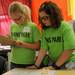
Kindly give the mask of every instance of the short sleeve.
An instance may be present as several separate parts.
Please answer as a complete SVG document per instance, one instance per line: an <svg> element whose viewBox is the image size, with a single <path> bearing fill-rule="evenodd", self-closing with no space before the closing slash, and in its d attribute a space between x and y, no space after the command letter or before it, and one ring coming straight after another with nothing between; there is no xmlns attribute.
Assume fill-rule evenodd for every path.
<svg viewBox="0 0 75 75"><path fill-rule="evenodd" d="M41 36L41 32L39 28L35 25L34 24L32 31L32 36L33 42L36 42L40 40Z"/></svg>
<svg viewBox="0 0 75 75"><path fill-rule="evenodd" d="M63 41L64 39L64 50L66 50L75 49L75 35L73 29L72 30L71 26L68 25L68 28L64 30Z"/></svg>
<svg viewBox="0 0 75 75"><path fill-rule="evenodd" d="M11 23L10 27L11 25L10 30L11 31L10 34L11 38L12 38L12 34L14 26L15 25Z"/></svg>
<svg viewBox="0 0 75 75"><path fill-rule="evenodd" d="M41 42L41 49L43 49L47 51L48 49L48 44L44 36L45 35L42 35Z"/></svg>
<svg viewBox="0 0 75 75"><path fill-rule="evenodd" d="M18 28L16 24L17 23L12 23L11 26L11 34L10 32L11 38L16 40L16 37L13 35L16 29L17 28Z"/></svg>

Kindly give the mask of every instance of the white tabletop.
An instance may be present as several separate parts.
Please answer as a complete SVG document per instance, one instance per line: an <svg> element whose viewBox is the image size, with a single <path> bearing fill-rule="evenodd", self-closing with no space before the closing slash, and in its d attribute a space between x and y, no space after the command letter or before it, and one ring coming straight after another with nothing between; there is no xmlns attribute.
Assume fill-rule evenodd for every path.
<svg viewBox="0 0 75 75"><path fill-rule="evenodd" d="M18 68L11 70L3 74L4 75L75 75L75 70L62 70L64 71L60 70L47 70L35 69L36 70L32 69L21 69Z"/></svg>
<svg viewBox="0 0 75 75"><path fill-rule="evenodd" d="M11 50L11 46L7 45L7 46L0 45L0 52L10 52Z"/></svg>

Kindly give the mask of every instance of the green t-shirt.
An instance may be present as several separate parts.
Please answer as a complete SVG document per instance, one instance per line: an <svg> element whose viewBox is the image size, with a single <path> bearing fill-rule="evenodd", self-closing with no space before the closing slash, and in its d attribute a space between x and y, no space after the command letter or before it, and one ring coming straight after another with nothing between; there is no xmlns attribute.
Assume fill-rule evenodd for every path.
<svg viewBox="0 0 75 75"><path fill-rule="evenodd" d="M40 39L40 31L35 24L35 23L30 22L24 25L19 25L15 24L15 23L11 25L11 35L14 40L23 41L24 42L31 43L38 42ZM30 49L21 47L13 46L12 47L12 52L11 50L12 55L11 62L18 64L33 64L34 63L35 55L35 50Z"/></svg>
<svg viewBox="0 0 75 75"><path fill-rule="evenodd" d="M72 28L71 25L70 25L64 21L62 21L60 27L58 28L49 28L43 31L43 33L41 41L41 48L47 51L48 51L48 53L51 59L55 61L58 59L65 49L66 50L70 50L75 49L75 36ZM72 58L71 61L72 60L75 59L74 57L73 59L74 56L75 57L74 54Z"/></svg>

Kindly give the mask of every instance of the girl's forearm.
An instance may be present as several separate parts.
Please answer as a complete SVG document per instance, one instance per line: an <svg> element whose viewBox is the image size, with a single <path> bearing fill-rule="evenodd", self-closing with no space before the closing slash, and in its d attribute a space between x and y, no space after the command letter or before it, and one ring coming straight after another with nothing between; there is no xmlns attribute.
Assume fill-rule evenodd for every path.
<svg viewBox="0 0 75 75"><path fill-rule="evenodd" d="M27 48L34 49L35 50L40 48L40 46L39 42L34 43L30 43L20 42L16 42L16 46Z"/></svg>
<svg viewBox="0 0 75 75"><path fill-rule="evenodd" d="M57 61L56 64L58 67L62 65L68 60L72 53L72 50L65 50Z"/></svg>
<svg viewBox="0 0 75 75"><path fill-rule="evenodd" d="M42 49L39 51L39 53L37 59L35 63L35 64L38 68L42 62L45 55L46 55L46 51Z"/></svg>

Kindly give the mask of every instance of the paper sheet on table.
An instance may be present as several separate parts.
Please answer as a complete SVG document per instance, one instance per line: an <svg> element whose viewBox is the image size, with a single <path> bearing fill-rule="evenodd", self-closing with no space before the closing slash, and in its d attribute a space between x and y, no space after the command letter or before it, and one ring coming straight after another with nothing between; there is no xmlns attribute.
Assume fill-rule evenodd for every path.
<svg viewBox="0 0 75 75"><path fill-rule="evenodd" d="M26 70L21 70L17 69L19 70L13 70L12 75L56 75L56 71L50 70L49 70L46 72L43 71L43 72L40 70L30 70L24 69Z"/></svg>
<svg viewBox="0 0 75 75"><path fill-rule="evenodd" d="M12 45L13 43L15 41L9 38L4 36L0 36L0 43L4 45Z"/></svg>

